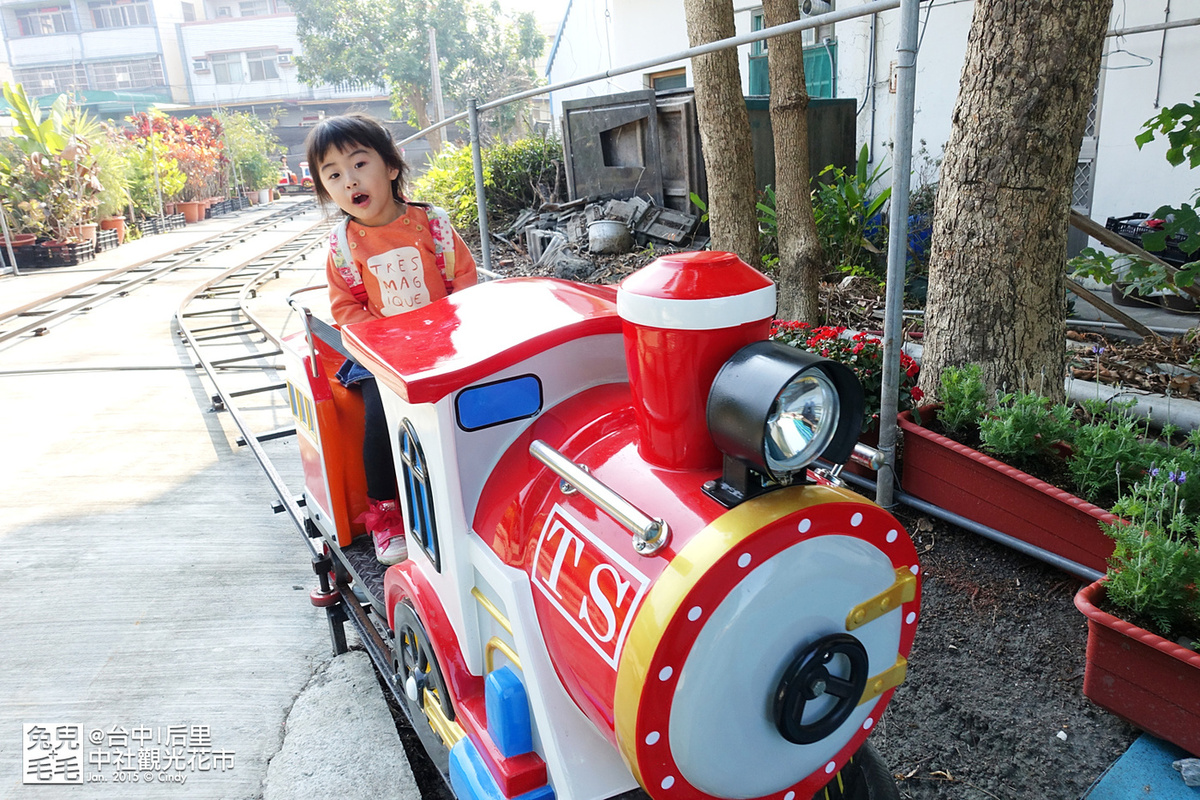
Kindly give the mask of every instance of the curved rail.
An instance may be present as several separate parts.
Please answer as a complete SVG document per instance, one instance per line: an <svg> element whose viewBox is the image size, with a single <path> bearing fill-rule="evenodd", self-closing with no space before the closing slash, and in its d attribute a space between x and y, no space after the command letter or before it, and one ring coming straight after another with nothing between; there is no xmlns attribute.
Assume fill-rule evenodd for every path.
<svg viewBox="0 0 1200 800"><path fill-rule="evenodd" d="M0 344L30 332L43 333L49 323L85 309L106 298L125 293L140 285L154 280L164 274L187 266L245 239L256 231L266 229L312 209L315 203L310 199L276 211L266 216L253 218L234 228L218 232L173 253L154 256L110 271L26 304L0 313L0 324L24 316L37 317L32 322L0 333Z"/></svg>
<svg viewBox="0 0 1200 800"><path fill-rule="evenodd" d="M324 219L280 244L272 253L291 245L292 252L283 259L264 264L271 254L261 255L226 270L195 288L181 303L175 316L179 332L191 349L216 390L214 406L229 413L242 436L239 442L250 448L265 472L280 501L279 510L286 512L300 531L306 531L304 516L284 481L261 446L263 439L274 438L289 432L273 432L263 435L254 431L237 407L236 398L252 394L283 389L285 384L272 384L252 390L233 391L220 379L219 369L238 363L263 360L281 354L280 341L247 307L246 302L253 292L288 263L306 257L309 252L324 244L330 224ZM256 351L247 355L215 360L208 358L201 344L219 338L249 336L260 336L273 347L267 351ZM215 299L219 294L213 290L220 286L222 295L232 293L231 281L238 281L238 306L189 312L189 306L198 299ZM224 314L244 318L201 329L193 329L189 323L194 319L215 314ZM315 559L321 555L306 536L305 541ZM257 368L272 372L277 369L273 364Z"/></svg>

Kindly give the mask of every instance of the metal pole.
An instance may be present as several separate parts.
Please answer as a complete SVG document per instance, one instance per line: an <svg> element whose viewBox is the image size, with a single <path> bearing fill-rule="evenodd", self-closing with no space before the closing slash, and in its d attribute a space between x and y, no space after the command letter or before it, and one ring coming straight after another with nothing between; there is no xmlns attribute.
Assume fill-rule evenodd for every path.
<svg viewBox="0 0 1200 800"><path fill-rule="evenodd" d="M469 131L472 154L480 235L481 239L481 251L482 269L491 271L491 257L485 191L479 130L478 101L473 97L468 104Z"/></svg>
<svg viewBox="0 0 1200 800"><path fill-rule="evenodd" d="M438 53L436 41L436 31L432 27L428 30L429 38L429 53L432 89L437 117L437 122L442 122L446 117L440 77L440 69L438 59ZM446 129L442 126L438 131L440 141L445 145L446 139Z"/></svg>
<svg viewBox="0 0 1200 800"><path fill-rule="evenodd" d="M19 271L11 241L10 231L7 222L2 206L0 206L0 226L5 242L9 264L11 265L14 277L22 275Z"/></svg>
<svg viewBox="0 0 1200 800"><path fill-rule="evenodd" d="M907 245L910 177L912 154L912 131L915 103L916 61L919 32L919 0L901 0L900 13L901 20L900 37L897 49L897 103L893 134L894 141L887 274L879 448L884 454L884 464L878 473L876 503L885 508L892 507L895 476L896 417L898 410L902 324L903 293L908 253Z"/></svg>

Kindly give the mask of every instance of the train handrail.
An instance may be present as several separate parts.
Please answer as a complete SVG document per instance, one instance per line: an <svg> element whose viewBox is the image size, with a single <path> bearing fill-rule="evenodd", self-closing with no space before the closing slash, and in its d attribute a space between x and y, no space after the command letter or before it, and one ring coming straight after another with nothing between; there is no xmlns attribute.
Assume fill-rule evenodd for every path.
<svg viewBox="0 0 1200 800"><path fill-rule="evenodd" d="M651 518L601 481L591 475L583 468L541 440L534 440L529 447L530 454L546 466L563 480L602 509L633 534L635 551L644 556L650 556L668 544L670 534L669 527L664 520Z"/></svg>

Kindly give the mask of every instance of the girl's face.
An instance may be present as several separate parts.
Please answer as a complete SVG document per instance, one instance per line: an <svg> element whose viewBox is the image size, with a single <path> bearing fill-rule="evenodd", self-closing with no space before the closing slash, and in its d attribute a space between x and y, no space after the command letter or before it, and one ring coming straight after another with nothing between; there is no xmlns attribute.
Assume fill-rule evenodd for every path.
<svg viewBox="0 0 1200 800"><path fill-rule="evenodd" d="M320 162L318 168L323 184L338 207L358 222L369 227L386 225L399 217L401 208L393 196L391 182L399 175L399 170L388 167L375 149L351 143L346 150L331 148Z"/></svg>

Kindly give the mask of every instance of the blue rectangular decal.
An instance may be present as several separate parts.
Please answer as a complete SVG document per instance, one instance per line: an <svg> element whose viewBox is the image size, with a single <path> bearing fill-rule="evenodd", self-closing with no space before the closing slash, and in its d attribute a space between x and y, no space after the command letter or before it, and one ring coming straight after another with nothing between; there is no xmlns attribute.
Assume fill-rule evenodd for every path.
<svg viewBox="0 0 1200 800"><path fill-rule="evenodd" d="M456 410L459 426L468 431L473 431L517 420L533 417L542 409L542 391L539 379L533 375L525 375L491 383L472 387L461 391L456 400Z"/></svg>

